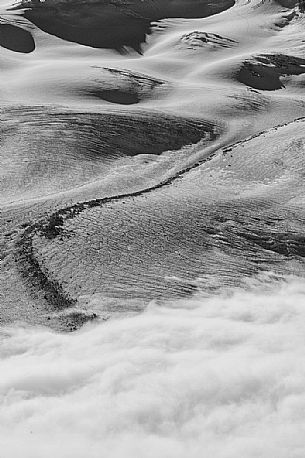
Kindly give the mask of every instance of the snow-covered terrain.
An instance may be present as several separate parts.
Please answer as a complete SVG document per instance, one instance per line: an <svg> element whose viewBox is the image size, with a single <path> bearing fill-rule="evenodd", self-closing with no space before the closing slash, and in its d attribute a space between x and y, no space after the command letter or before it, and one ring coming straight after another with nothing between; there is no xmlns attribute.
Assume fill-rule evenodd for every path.
<svg viewBox="0 0 305 458"><path fill-rule="evenodd" d="M305 18L303 1L283 0L129 0L55 0L14 2L0 0L0 324L0 403L0 446L4 458L86 457L197 458L303 458L305 453L304 376L304 335L305 215L304 206L305 144Z"/></svg>

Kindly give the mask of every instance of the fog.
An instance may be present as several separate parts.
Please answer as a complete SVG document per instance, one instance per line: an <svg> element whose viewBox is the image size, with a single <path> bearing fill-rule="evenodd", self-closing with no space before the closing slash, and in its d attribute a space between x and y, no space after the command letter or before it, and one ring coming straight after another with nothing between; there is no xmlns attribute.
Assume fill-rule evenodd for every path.
<svg viewBox="0 0 305 458"><path fill-rule="evenodd" d="M205 298L199 295L193 298L165 304L151 303L145 313L88 326L73 334L58 334L45 329L19 327L1 329L0 398L0 438L1 456L6 458L93 457L119 458L123 457L160 458L229 458L244 457L293 458L305 456L304 436L305 420L305 335L303 330L305 318L305 286L293 278L268 289L251 288L247 291L228 291L217 297Z"/></svg>

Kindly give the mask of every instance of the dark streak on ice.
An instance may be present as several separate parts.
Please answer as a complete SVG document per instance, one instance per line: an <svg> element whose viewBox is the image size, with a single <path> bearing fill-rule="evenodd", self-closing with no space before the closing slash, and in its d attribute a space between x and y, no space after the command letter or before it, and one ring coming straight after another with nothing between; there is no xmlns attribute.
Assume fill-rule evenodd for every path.
<svg viewBox="0 0 305 458"><path fill-rule="evenodd" d="M205 162L207 158L183 170L154 186L139 191L80 203L57 211L46 218L27 226L17 243L17 251L15 257L20 272L30 285L31 288L43 290L46 301L52 306L61 309L75 305L76 301L64 292L63 288L56 280L52 280L50 274L44 266L36 259L32 243L33 238L37 235L41 235L51 240L57 237L66 235L62 227L65 219L70 219L76 216L87 208L101 207L105 204L127 198L140 196L159 189L172 183L190 170ZM170 146L175 149L191 142L197 142L201 139L208 133L210 140L215 140L219 134L219 127L213 125L206 121L188 120L164 115L159 117L158 125L160 133L162 133L162 122L166 127L166 132L170 126L171 138L168 138L166 144L161 142L159 146L154 143L155 153L159 154ZM143 121L150 127L150 133L153 125L152 119ZM127 121L127 117L120 115L119 119ZM141 118L136 119L141 126ZM110 114L107 115L112 119ZM148 134L148 142L150 137Z"/></svg>
<svg viewBox="0 0 305 458"><path fill-rule="evenodd" d="M170 185L176 180L208 160L219 150L209 156L154 186L135 192L77 203L69 207L61 209L33 224L26 229L18 244L18 261L25 274L28 269L32 272L31 276L39 280L39 286L46 292L46 299L55 306L66 307L73 305L75 300L66 294L60 284L48 279L48 275L45 269L35 257L32 245L33 237L44 237L49 240L57 238L63 239L73 235L64 229L65 220L73 219L85 210L102 207L107 204L131 199L145 195ZM273 218L269 227L267 219L252 221L253 217L245 211L245 221L236 220L234 225L220 232L215 227L207 225L202 228L207 236L217 236L224 246L242 246L246 243L253 247L257 246L270 252L276 253L290 259L296 256L301 258L305 257L305 237L294 231L272 230ZM226 215L227 207L220 208L216 210L215 218L231 219L232 215ZM223 150L224 155L229 148ZM261 134L252 137L257 137Z"/></svg>

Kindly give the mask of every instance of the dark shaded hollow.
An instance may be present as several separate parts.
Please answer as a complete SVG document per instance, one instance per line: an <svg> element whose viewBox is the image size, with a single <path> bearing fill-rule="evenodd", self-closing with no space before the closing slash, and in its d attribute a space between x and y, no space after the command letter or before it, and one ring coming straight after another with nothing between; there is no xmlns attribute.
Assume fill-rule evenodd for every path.
<svg viewBox="0 0 305 458"><path fill-rule="evenodd" d="M31 33L21 28L11 24L0 24L0 46L15 52L24 53L32 53L35 49L35 43Z"/></svg>
<svg viewBox="0 0 305 458"><path fill-rule="evenodd" d="M272 55L264 55L258 56L248 61L244 62L237 75L237 80L242 83L255 89L262 90L267 90L269 91L281 89L285 87L280 78L284 76L297 75L305 73L305 59L293 56L278 54Z"/></svg>
<svg viewBox="0 0 305 458"><path fill-rule="evenodd" d="M119 89L90 89L85 91L87 96L98 98L111 103L125 105L131 105L139 103L140 101L139 95L135 92L130 91L130 92Z"/></svg>
<svg viewBox="0 0 305 458"><path fill-rule="evenodd" d="M27 8L24 13L25 17L42 30L65 40L93 47L115 49L122 51L127 46L141 53L141 44L145 42L147 34L151 33L151 23L166 18L176 17L189 18L196 18L205 17L215 14L234 6L235 0L221 0L213 2L206 0L190 0L186 2L182 0L158 0L152 1L132 0L128 2L117 0L93 0L89 2L77 1L72 2L48 0L42 3L36 0L28 1L22 0L18 8Z"/></svg>
<svg viewBox="0 0 305 458"><path fill-rule="evenodd" d="M15 116L19 119L19 123L15 130L7 130L4 137L11 142L16 136L20 145L21 139L30 150L32 155L35 149L39 155L42 147L53 155L59 151L64 156L66 144L69 150L79 159L83 157L89 160L96 160L105 158L114 159L118 157L133 156L140 154L153 154L158 155L169 150L178 150L184 146L197 143L204 138L214 135L215 125L208 121L198 119L186 118L156 112L136 111L128 113L95 113L67 112L59 110L52 111L36 109L29 110L25 109L11 110L3 113L2 127L6 128L5 116ZM137 133L137 142L134 141Z"/></svg>
<svg viewBox="0 0 305 458"><path fill-rule="evenodd" d="M153 154L158 155L168 150L177 150L186 145L197 143L208 134L213 134L214 126L208 122L155 113L151 114L144 112L135 112L130 114L114 113L91 114L75 113L60 113L56 116L51 115L48 126L44 126L47 135L50 136L50 127L53 132L54 137L61 134L64 130L73 132L75 136L73 140L81 153L93 159L112 158L142 154ZM138 135L137 142L133 141L137 131Z"/></svg>
<svg viewBox="0 0 305 458"><path fill-rule="evenodd" d="M124 105L129 105L136 104L146 99L154 98L158 95L154 91L163 86L164 90L168 89L169 85L166 81L154 78L140 73L132 72L128 70L121 70L104 67L97 67L101 72L98 79L95 79L94 82L76 90L76 92L87 97L91 97L104 100L108 102Z"/></svg>
<svg viewBox="0 0 305 458"><path fill-rule="evenodd" d="M69 112L59 109L51 109L25 106L17 109L1 109L2 146L0 150L0 157L3 166L0 187L1 198L17 199L47 195L68 190L109 174L118 160L139 155L159 155L167 151L177 151L177 158L182 154L178 151L185 146L212 139L218 134L220 127L208 121L170 115L152 111L109 112L110 105L107 113Z"/></svg>

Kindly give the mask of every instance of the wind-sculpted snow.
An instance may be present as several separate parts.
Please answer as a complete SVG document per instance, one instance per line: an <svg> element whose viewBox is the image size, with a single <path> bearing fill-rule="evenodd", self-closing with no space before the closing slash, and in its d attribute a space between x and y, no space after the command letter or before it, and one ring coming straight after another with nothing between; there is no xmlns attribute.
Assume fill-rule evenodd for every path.
<svg viewBox="0 0 305 458"><path fill-rule="evenodd" d="M20 1L0 0L0 451L1 458L237 458L304 458L304 384L305 170L305 117L304 2L295 0L72 0Z"/></svg>
<svg viewBox="0 0 305 458"><path fill-rule="evenodd" d="M236 286L265 269L281 274L303 274L304 249L302 195L303 121L293 122L305 115L303 43L304 18L301 4L281 5L274 1L207 2L198 0L189 3L168 1L161 2L63 2L47 0L43 2L24 2L2 10L1 25L11 32L2 36L1 129L1 249L2 321L6 323L18 320L72 330L89 320L145 308L150 300L191 295L200 289L217 292L223 285ZM100 311L86 308L91 297L104 299ZM147 33L143 57L132 52L131 47L139 51ZM125 49L128 54L120 55L109 48ZM290 123L274 131L275 126Z"/></svg>
<svg viewBox="0 0 305 458"><path fill-rule="evenodd" d="M157 21L161 19L174 17L189 18L197 18L213 15L233 6L235 0L222 0L212 3L205 0L192 0L187 3L183 1L169 0L140 1L142 0L124 1L119 0L89 1L47 0L43 2L22 0L20 4L20 8L26 8L24 16L33 23L43 30L66 40L94 47L113 48L122 51L126 45L141 53L141 44L145 42L147 34L151 34L151 26L153 21Z"/></svg>

